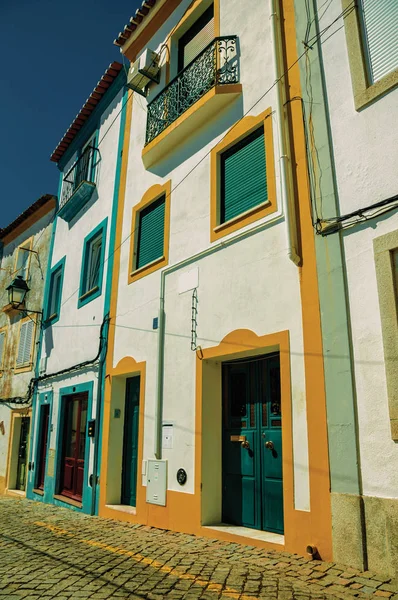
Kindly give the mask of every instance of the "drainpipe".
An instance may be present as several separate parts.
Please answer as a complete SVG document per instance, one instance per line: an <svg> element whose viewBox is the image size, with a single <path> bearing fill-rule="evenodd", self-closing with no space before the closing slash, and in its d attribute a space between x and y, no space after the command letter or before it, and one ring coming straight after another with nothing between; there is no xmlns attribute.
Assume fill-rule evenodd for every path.
<svg viewBox="0 0 398 600"><path fill-rule="evenodd" d="M274 214L272 218L265 222L215 245L165 269L161 273L159 314L158 327L159 331L158 338L158 362L155 413L155 435L154 452L155 456L159 461L162 457L162 448L161 444L162 424L163 392L164 340L165 342L165 314L164 310L165 302L165 290L166 276L171 273L190 265L229 246L241 241L266 229L271 225L279 222L283 222L284 216L283 207Z"/></svg>
<svg viewBox="0 0 398 600"><path fill-rule="evenodd" d="M275 75L278 81L277 88L277 94L279 130L279 141L281 153L280 159L281 193L282 198L281 209L269 220L261 224L213 246L166 269L161 272L160 299L158 326L159 330L158 339L158 360L155 417L155 432L154 455L159 461L162 457L162 447L161 443L162 427L164 351L165 331L165 281L168 274L187 266L242 240L268 228L271 224L285 220L286 241L288 258L296 265L301 264L301 258L298 253L297 235L292 233L297 231L294 207L289 204L288 197L294 198L291 168L291 162L286 152L287 143L285 137L289 139L289 134L283 120L284 106L286 100L282 99L285 84L280 79L282 73L283 53L279 31L278 15L276 11L275 0L271 0L271 16L273 20L272 35L274 50ZM287 176L287 165L289 165L289 177Z"/></svg>
<svg viewBox="0 0 398 600"><path fill-rule="evenodd" d="M270 19L272 19L271 36L273 49L274 69L276 79L277 105L279 142L279 146L281 154L280 159L281 191L283 211L285 217L286 225L285 233L286 235L287 253L290 260L298 266L301 262L301 258L298 253L297 229L295 212L293 203L294 197L294 188L292 180L291 165L291 160L288 154L287 148L291 148L289 130L285 123L284 117L286 101L285 81L281 79L283 72L283 49L281 41L280 22L279 15L277 11L277 0L270 0ZM289 196L293 200L289 205Z"/></svg>

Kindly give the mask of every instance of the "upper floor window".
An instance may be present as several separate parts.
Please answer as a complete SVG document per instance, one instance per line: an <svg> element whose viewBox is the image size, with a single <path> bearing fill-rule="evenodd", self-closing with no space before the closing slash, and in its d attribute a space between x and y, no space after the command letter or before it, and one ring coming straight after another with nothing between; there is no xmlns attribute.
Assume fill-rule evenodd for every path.
<svg viewBox="0 0 398 600"><path fill-rule="evenodd" d="M30 260L31 256L32 242L32 238L31 238L19 246L17 250L15 262L14 271L17 275L22 277L26 281L27 281L29 274Z"/></svg>
<svg viewBox="0 0 398 600"><path fill-rule="evenodd" d="M368 76L371 83L378 81L391 72L398 68L398 40L397 36L398 28L398 4L397 0L360 0L364 44L364 50L366 54L368 70Z"/></svg>
<svg viewBox="0 0 398 600"><path fill-rule="evenodd" d="M4 355L6 336L6 330L5 328L1 330L0 331L0 373L3 369L4 361Z"/></svg>
<svg viewBox="0 0 398 600"><path fill-rule="evenodd" d="M396 32L398 31L398 0L359 0L354 3L350 0L342 0L342 5L345 12L344 22L355 105L356 109L360 110L376 99L383 96L398 85L398 45Z"/></svg>
<svg viewBox="0 0 398 600"><path fill-rule="evenodd" d="M49 291L47 308L46 313L46 321L50 321L53 323L59 319L60 314L63 281L65 262L65 257L55 265L51 271L50 276Z"/></svg>
<svg viewBox="0 0 398 600"><path fill-rule="evenodd" d="M101 294L105 249L107 218L102 223L95 228L86 238L84 242L80 284L79 307L97 297Z"/></svg>
<svg viewBox="0 0 398 600"><path fill-rule="evenodd" d="M162 185L156 184L147 190L142 199L133 209L132 230L130 245L131 257L130 261L129 284L134 281L167 265L168 261L170 213L171 180Z"/></svg>
<svg viewBox="0 0 398 600"><path fill-rule="evenodd" d="M35 323L31 317L26 317L20 321L19 339L18 348L15 365L16 370L21 369L25 370L30 370L33 362L33 351L35 327Z"/></svg>
<svg viewBox="0 0 398 600"><path fill-rule="evenodd" d="M183 34L178 43L178 71L182 70L198 56L213 40L215 36L214 19L214 5L212 4L193 25L189 28L187 32Z"/></svg>
<svg viewBox="0 0 398 600"><path fill-rule="evenodd" d="M230 220L268 200L266 174L265 144L264 137L264 128L261 127L221 155L221 191L220 224Z"/></svg>

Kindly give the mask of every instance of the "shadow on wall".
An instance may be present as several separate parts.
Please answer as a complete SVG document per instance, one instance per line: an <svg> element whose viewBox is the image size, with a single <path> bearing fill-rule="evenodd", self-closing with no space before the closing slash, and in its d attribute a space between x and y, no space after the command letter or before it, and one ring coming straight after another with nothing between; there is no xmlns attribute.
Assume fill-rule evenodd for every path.
<svg viewBox="0 0 398 600"><path fill-rule="evenodd" d="M218 140L218 136L225 135L232 126L243 117L243 99L240 95L227 109L223 109L223 115L216 114L209 121L205 127L196 135L183 141L175 150L167 155L165 159L149 168L147 170L162 178L166 177L175 169L187 160L211 144L213 145L207 149L209 153L211 148Z"/></svg>

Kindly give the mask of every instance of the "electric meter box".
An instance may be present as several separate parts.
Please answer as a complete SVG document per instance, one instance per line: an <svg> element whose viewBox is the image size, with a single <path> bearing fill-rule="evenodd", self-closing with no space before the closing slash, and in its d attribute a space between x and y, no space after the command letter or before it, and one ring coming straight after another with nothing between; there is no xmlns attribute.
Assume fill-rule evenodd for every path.
<svg viewBox="0 0 398 600"><path fill-rule="evenodd" d="M154 504L162 506L166 506L167 473L167 460L160 460L148 459L147 464L147 478L146 501L148 503Z"/></svg>

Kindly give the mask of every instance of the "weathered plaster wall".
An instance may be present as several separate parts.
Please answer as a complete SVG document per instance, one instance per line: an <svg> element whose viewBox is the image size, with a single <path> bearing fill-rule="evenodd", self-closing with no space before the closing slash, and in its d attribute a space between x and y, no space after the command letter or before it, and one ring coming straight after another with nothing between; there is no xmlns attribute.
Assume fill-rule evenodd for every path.
<svg viewBox="0 0 398 600"><path fill-rule="evenodd" d="M25 231L4 246L0 274L0 309L8 303L8 293L5 289L18 274L14 270L17 251L19 246L23 245L26 240L33 238L32 248L37 254L30 253L29 273L27 282L30 288L26 301L26 306L33 310L40 311L42 307L45 276L47 267L49 246L54 213L52 209L36 222L27 227ZM6 338L4 348L3 369L0 373L0 399L16 397L26 398L29 383L34 374L34 367L36 356L36 344L39 333L39 324L36 328L36 334L33 349L32 369L16 373L14 371L16 356L18 351L20 319L24 316L16 312L7 314L0 310L0 328L6 327ZM4 426L4 435L0 429L0 494L5 490L7 483L7 465L9 450L11 422L11 409L16 406L0 402L0 420Z"/></svg>

